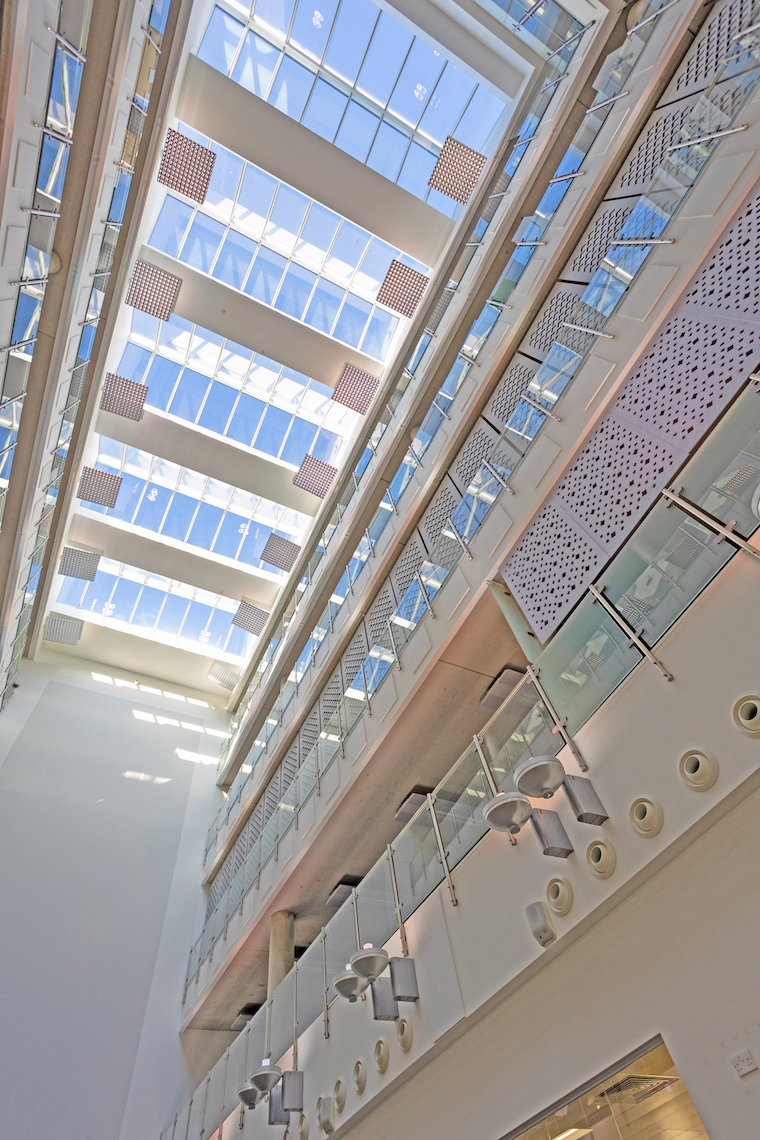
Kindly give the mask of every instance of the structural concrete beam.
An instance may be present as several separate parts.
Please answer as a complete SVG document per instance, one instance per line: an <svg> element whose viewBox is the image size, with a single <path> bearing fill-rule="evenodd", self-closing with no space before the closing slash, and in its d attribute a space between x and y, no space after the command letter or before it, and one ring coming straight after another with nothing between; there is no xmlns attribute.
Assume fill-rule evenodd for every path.
<svg viewBox="0 0 760 1140"><path fill-rule="evenodd" d="M233 441L213 436L177 422L146 407L141 421L137 422L102 410L98 410L94 430L113 439L170 461L313 517L323 501L316 496L293 485L293 472L291 468L270 460Z"/></svg>
<svg viewBox="0 0 760 1140"><path fill-rule="evenodd" d="M192 127L425 264L433 267L441 256L455 225L444 215L259 98L196 57L188 57L177 107L177 118Z"/></svg>
<svg viewBox="0 0 760 1140"><path fill-rule="evenodd" d="M347 361L373 375L379 376L384 368L380 362L311 328L184 264L147 246L143 246L138 256L142 260L183 279L174 310L175 314L273 359L334 388Z"/></svg>
<svg viewBox="0 0 760 1140"><path fill-rule="evenodd" d="M180 548L161 536L135 531L101 516L96 517L75 513L72 519L67 541L102 551L105 557L144 569L189 585L238 600L244 596L252 602L268 610L272 607L280 588L281 580L265 577L251 568L234 567L212 555L205 555Z"/></svg>

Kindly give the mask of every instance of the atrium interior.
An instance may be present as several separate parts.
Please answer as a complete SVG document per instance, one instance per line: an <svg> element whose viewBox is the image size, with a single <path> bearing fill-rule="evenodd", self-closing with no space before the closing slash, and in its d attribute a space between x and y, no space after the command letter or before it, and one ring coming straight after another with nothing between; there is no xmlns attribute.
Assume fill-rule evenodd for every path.
<svg viewBox="0 0 760 1140"><path fill-rule="evenodd" d="M0 967L0 1113L13 1140L442 1140L759 1140L760 1004L753 981L760 950L760 204L760 0L13 0L0 5L0 889L4 933Z"/></svg>

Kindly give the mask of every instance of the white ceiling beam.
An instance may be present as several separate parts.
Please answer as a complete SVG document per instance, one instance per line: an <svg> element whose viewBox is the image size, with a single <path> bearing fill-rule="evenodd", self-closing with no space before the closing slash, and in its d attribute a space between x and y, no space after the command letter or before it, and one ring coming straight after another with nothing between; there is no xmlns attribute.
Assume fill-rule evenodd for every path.
<svg viewBox="0 0 760 1140"><path fill-rule="evenodd" d="M196 553L178 548L159 536L139 533L108 520L105 516L92 517L74 512L67 541L102 550L105 557L165 576L192 586L238 600L244 596L252 602L269 611L273 605L283 580L271 580L253 569L242 565L233 567L209 554Z"/></svg>
<svg viewBox="0 0 760 1140"><path fill-rule="evenodd" d="M174 310L175 314L273 359L334 388L347 361L374 376L382 375L383 366L380 362L311 328L184 264L147 246L143 246L138 258L183 279Z"/></svg>
<svg viewBox="0 0 760 1140"><path fill-rule="evenodd" d="M430 267L436 265L455 226L450 219L248 91L193 55L188 58L176 111L180 120Z"/></svg>
<svg viewBox="0 0 760 1140"><path fill-rule="evenodd" d="M293 486L294 470L255 453L248 448L227 439L212 436L155 412L146 406L142 420L138 422L102 410L98 411L94 427L95 432L193 470L314 517L323 501L316 496Z"/></svg>

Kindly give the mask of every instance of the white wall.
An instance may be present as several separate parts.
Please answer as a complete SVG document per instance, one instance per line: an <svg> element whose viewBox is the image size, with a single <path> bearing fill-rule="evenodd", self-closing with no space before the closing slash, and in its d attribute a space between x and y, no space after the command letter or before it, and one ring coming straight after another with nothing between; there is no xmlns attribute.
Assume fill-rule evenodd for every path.
<svg viewBox="0 0 760 1140"><path fill-rule="evenodd" d="M0 912L3 926L0 959L0 1134L18 1140L146 1137L167 1110L167 1096L193 1085L177 1034L184 964L198 918L204 832L221 796L214 784L215 766L177 757L177 747L191 754L218 755L219 739L196 729L225 727L219 711L188 702L188 696L207 701L208 695L172 688L175 698L163 696L161 682L142 679L158 693L117 685L134 677L50 654L45 661L25 663L19 675L20 687L0 721ZM134 711L175 721L174 725L134 717ZM93 679L92 670L111 681Z"/></svg>

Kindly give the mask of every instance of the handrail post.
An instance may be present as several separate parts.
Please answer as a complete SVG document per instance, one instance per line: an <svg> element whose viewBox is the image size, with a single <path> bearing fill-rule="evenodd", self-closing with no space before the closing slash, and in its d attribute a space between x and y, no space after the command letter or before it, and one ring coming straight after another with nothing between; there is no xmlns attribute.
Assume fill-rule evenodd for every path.
<svg viewBox="0 0 760 1140"><path fill-rule="evenodd" d="M408 943L402 913L393 857L392 846L388 843L387 850L392 888L394 899L394 903L399 931L402 947L402 953L404 957L409 957L409 952Z"/></svg>
<svg viewBox="0 0 760 1140"><path fill-rule="evenodd" d="M429 793L427 795L428 806L431 814L432 825L445 875L450 894L452 905L457 906L458 902L446 855L438 822L435 810L435 800L433 794Z"/></svg>

